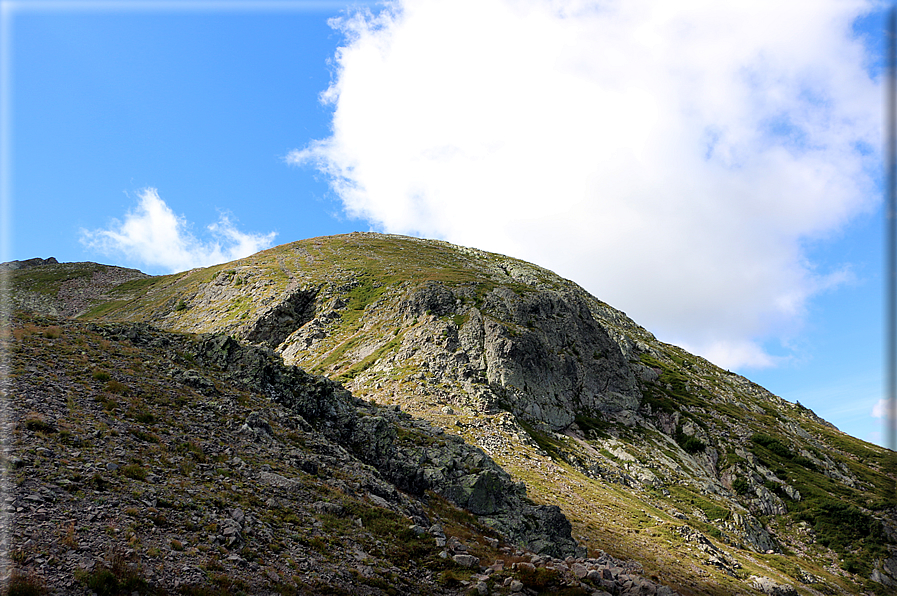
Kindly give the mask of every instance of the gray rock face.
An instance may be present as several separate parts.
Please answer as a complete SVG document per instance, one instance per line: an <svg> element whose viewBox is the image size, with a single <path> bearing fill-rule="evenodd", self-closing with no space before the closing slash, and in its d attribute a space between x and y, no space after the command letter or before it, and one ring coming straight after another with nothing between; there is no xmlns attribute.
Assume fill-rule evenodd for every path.
<svg viewBox="0 0 897 596"><path fill-rule="evenodd" d="M400 306L401 310L413 316L431 315L442 316L452 313L455 309L456 299L453 293L441 283L435 282L429 282L413 292Z"/></svg>
<svg viewBox="0 0 897 596"><path fill-rule="evenodd" d="M557 553L576 551L558 511L534 506L514 483L486 457L486 452L532 486L546 502L558 502L570 516L579 516L582 483L614 483L637 500L649 497L684 513L673 517L702 529L720 549L726 544L763 553L790 551L798 558L808 556L802 540L814 540L811 530L791 530L803 498L817 497L820 486L858 511L861 519L882 522L894 552L893 512L870 507L867 495L882 494L883 454L877 447L835 435L836 429L798 404L791 404L748 381L680 348L659 341L623 314L549 271L509 258L439 242L369 234L302 242L233 264L233 269L183 274L174 293L153 285L154 299L140 310L124 309L179 331L219 330L277 351L285 360L341 381L365 399L399 405L445 429L445 434L413 424L406 415L360 403L337 383L270 363L271 350L248 351L222 336L207 338L207 358L228 375L271 397L345 449L345 455L377 471L382 482L364 496L387 505L397 492L420 496L432 491L470 510L520 544ZM868 535L825 555L878 557ZM897 580L892 559L870 561L871 579L887 586ZM217 386L185 370L178 380L215 400ZM731 572L731 558L699 549L701 562ZM809 526L827 521L825 512L807 511ZM559 474L554 464L585 475ZM317 473L314 463L299 461L309 473ZM478 450L448 436L457 433ZM635 537L620 535L629 550ZM609 519L622 530L626 521ZM127 288L149 287L141 281Z"/></svg>
<svg viewBox="0 0 897 596"><path fill-rule="evenodd" d="M798 593L793 586L780 584L767 577L754 576L750 576L749 580L756 589L770 596L797 596Z"/></svg>
<svg viewBox="0 0 897 596"><path fill-rule="evenodd" d="M299 289L290 294L283 300L260 315L251 329L243 335L247 340L254 343L263 343L272 348L277 347L289 335L296 329L301 327L314 318L315 300L317 293L317 289Z"/></svg>
<svg viewBox="0 0 897 596"><path fill-rule="evenodd" d="M430 444L425 426L417 425L424 432L417 436L420 443L398 442L395 429L405 414L368 406L359 411L380 414L360 417L354 428L352 439L354 450L361 460L379 470L384 477L401 489L413 495L422 495L429 489L477 515L485 522L529 550L559 557L583 555L584 551L570 537L573 528L557 506L534 505L526 498L524 486L514 482L509 475L480 449L467 444L457 437L443 435L439 441Z"/></svg>
<svg viewBox="0 0 897 596"><path fill-rule="evenodd" d="M505 288L499 288L487 297L484 311L512 324L484 323L484 347L487 379L494 389L505 396L515 413L547 424L557 431L571 424L576 413L617 415L622 411L634 412L638 408L640 397L636 381L617 345L591 315L585 303L577 297L557 291L544 291L520 296Z"/></svg>
<svg viewBox="0 0 897 596"><path fill-rule="evenodd" d="M260 438L267 439L273 437L273 432L269 423L257 412L251 412L241 429L241 431L251 433Z"/></svg>
<svg viewBox="0 0 897 596"><path fill-rule="evenodd" d="M757 552L764 553L769 551L778 552L780 548L770 534L757 519L749 515L743 515L737 512L733 512L731 521L725 522L725 528L736 536L740 536L746 547Z"/></svg>
<svg viewBox="0 0 897 596"><path fill-rule="evenodd" d="M26 269L38 266L54 264L58 264L57 258L52 257L46 258L48 259L35 258L24 260L15 260L13 261L0 263L0 270L13 270Z"/></svg>
<svg viewBox="0 0 897 596"><path fill-rule="evenodd" d="M584 300L573 293L556 290L528 291L520 294L501 286L485 295L481 307L464 305L469 298L462 289L451 289L435 281L414 289L400 305L406 321L428 314L437 317L452 316L462 324L447 324L439 319L427 321L427 332L405 335L398 359L419 358L442 377L455 381L474 399L512 412L526 420L545 423L557 431L569 426L578 412L590 415L631 416L641 403L638 384L618 345L594 318Z"/></svg>
<svg viewBox="0 0 897 596"><path fill-rule="evenodd" d="M281 364L273 353L262 348L245 346L228 336L218 335L202 339L197 357L220 368L224 377L249 387L288 407L333 440L345 445L363 462L376 468L384 478L403 491L420 496L430 489L473 513L517 544L535 552L561 557L585 554L571 537L572 526L557 506L536 506L526 498L524 488L511 480L510 476L480 449L466 444L460 438L444 436L436 441L437 432L424 423L417 424L412 432L406 429L402 433L411 440L399 443L397 430L408 415L358 401L338 383ZM270 426L255 412L246 422L247 429L261 437L270 432Z"/></svg>

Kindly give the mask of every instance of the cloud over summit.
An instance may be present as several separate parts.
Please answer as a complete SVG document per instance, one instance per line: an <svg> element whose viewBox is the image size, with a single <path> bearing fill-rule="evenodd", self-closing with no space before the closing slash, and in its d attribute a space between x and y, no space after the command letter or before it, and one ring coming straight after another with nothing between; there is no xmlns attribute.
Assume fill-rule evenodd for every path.
<svg viewBox="0 0 897 596"><path fill-rule="evenodd" d="M334 105L332 135L289 153L289 163L311 165L327 175L347 212L384 231L436 237L524 258L560 272L669 340L679 342L727 367L762 366L773 362L760 344L795 331L812 296L845 278L845 270L820 271L805 258L804 242L828 235L875 205L881 106L879 83L868 76L866 47L852 35L852 21L873 7L867 2L718 3L702 2L487 0L444 2L405 0L375 14L360 11L333 23L347 38L336 55L333 84L321 97Z"/></svg>

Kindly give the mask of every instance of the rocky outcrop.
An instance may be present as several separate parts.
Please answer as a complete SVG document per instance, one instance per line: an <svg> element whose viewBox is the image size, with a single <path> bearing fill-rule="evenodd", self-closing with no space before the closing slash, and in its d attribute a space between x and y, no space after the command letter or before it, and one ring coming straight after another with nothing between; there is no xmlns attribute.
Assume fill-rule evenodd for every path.
<svg viewBox="0 0 897 596"><path fill-rule="evenodd" d="M725 593L735 562L751 560L742 549L787 559L770 577L782 585L810 577L797 572L806 557L828 561L813 583L863 588L868 578L887 587L897 580L887 554L894 551L897 535L876 530L893 526L894 513L886 500L893 478L884 450L845 435L801 405L789 403L744 378L656 338L625 315L548 270L501 255L414 238L360 233L293 243L232 263L122 286L121 302L117 291L95 311L107 319L144 320L181 332L210 332L198 357L216 372L183 368L171 372L172 380L213 401L222 397L220 378L266 395L293 414L298 429L307 427L339 448L333 454L372 471L365 493L388 502L442 495L474 512L504 534L535 549L567 532L557 511L531 504L512 480L524 481L537 502L558 506L591 548L615 548L615 554L638 552L660 570L675 567L694 592ZM268 444L275 422L262 412L239 421L240 437ZM650 530L656 524L689 527L704 538L675 529L677 564L667 556L666 530ZM340 383L267 366L275 355ZM61 263L10 272L13 279L38 281ZM371 404L396 405L433 423L426 427L392 409ZM296 456L294 464L314 471L317 462ZM221 333L258 345L253 351ZM543 539L534 528L554 528ZM650 508L678 514L645 514Z"/></svg>
<svg viewBox="0 0 897 596"><path fill-rule="evenodd" d="M55 257L50 257L46 259L40 258L35 258L24 260L17 260L0 263L0 270L5 270L9 271L21 269L26 269L37 266L57 264L59 263Z"/></svg>
<svg viewBox="0 0 897 596"><path fill-rule="evenodd" d="M279 303L260 314L250 329L243 334L244 338L253 343L262 343L272 348L278 347L292 332L301 327L314 318L315 300L317 289L297 289L291 293Z"/></svg>
<svg viewBox="0 0 897 596"><path fill-rule="evenodd" d="M431 570L465 568L497 583L519 576L499 559L528 557L557 574L573 558L585 566L585 553L571 538L571 525L557 507L537 506L483 451L401 411L358 400L337 383L282 364L269 349L244 345L225 335L191 336L164 333L144 324L83 324L55 319L17 320L13 364L19 371L12 384L11 419L19 441L4 461L20 476L6 503L16 515L12 546L17 572L0 578L0 589L50 589L60 593L85 593L81 586L112 582L131 591L199 589L208 582L207 566L248 593L383 593L366 587L369 583L411 594L466 594L464 587L447 585ZM446 510L440 498L472 512L459 539L453 521L436 517ZM556 586L582 582L575 574L559 574ZM52 373L55 381L37 383Z"/></svg>
<svg viewBox="0 0 897 596"><path fill-rule="evenodd" d="M448 435L424 422L412 423L406 414L357 400L342 386L323 377L311 375L296 367L283 366L271 351L241 344L228 335L207 336L199 342L196 357L206 364L220 368L222 378L250 388L289 408L333 440L347 446L360 460L376 469L399 489L419 497L431 490L470 511L515 543L535 552L561 557L585 554L571 538L571 525L556 506L538 506L525 499L525 486L513 482L507 473L478 448L468 445L458 437Z"/></svg>
<svg viewBox="0 0 897 596"><path fill-rule="evenodd" d="M798 592L793 586L781 584L767 577L751 575L748 579L756 589L769 596L797 596Z"/></svg>
<svg viewBox="0 0 897 596"><path fill-rule="evenodd" d="M10 287L4 288L8 293L9 304L12 308L47 314L52 316L73 317L86 313L94 306L112 300L125 301L133 298L134 294L121 286L126 282L145 279L151 277L137 270L91 263L58 263L54 257L46 259L31 259L0 264L0 270L4 270L9 277Z"/></svg>
<svg viewBox="0 0 897 596"><path fill-rule="evenodd" d="M638 385L618 346L592 315L586 303L572 293L553 290L526 290L519 293L501 286L484 295L479 306L471 305L472 295L463 288L453 289L437 282L430 282L411 291L399 304L400 311L407 323L425 317L422 328L414 333L405 333L395 362L419 361L438 374L448 383L457 382L465 391L471 400L493 408L508 409L525 420L544 423L557 431L571 425L577 413L631 420L641 401Z"/></svg>

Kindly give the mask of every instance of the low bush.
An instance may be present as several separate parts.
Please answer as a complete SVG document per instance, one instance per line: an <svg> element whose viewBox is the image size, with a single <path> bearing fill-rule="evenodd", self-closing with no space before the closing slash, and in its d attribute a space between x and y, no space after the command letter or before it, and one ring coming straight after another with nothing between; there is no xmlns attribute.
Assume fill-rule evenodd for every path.
<svg viewBox="0 0 897 596"><path fill-rule="evenodd" d="M19 573L18 571L14 570L9 579L8 587L6 593L7 596L41 596L48 593L43 580L38 576L32 573L25 575Z"/></svg>
<svg viewBox="0 0 897 596"><path fill-rule="evenodd" d="M743 478L739 477L732 481L732 488L737 494L742 495L749 493L749 483Z"/></svg>
<svg viewBox="0 0 897 596"><path fill-rule="evenodd" d="M141 466L137 464L127 464L122 469L122 474L127 477L133 479L142 481L146 480L148 473L146 469Z"/></svg>

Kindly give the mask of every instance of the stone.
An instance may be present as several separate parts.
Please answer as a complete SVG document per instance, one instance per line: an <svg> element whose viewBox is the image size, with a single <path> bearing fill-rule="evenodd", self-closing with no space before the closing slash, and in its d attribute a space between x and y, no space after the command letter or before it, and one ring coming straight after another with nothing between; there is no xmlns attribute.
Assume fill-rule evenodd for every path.
<svg viewBox="0 0 897 596"><path fill-rule="evenodd" d="M767 577L751 575L747 580L758 590L769 596L798 596L798 592L793 586L779 583Z"/></svg>
<svg viewBox="0 0 897 596"><path fill-rule="evenodd" d="M472 555L466 554L455 554L452 558L456 563L462 566L467 567L476 567L479 563L479 558Z"/></svg>
<svg viewBox="0 0 897 596"><path fill-rule="evenodd" d="M265 439L269 439L273 437L273 431L268 421L264 419L259 412L253 411L249 415L239 431L243 432L253 434L258 438Z"/></svg>
<svg viewBox="0 0 897 596"><path fill-rule="evenodd" d="M319 513L332 515L338 517L342 517L346 514L345 509L341 504L322 501L317 501L313 504L313 508Z"/></svg>

